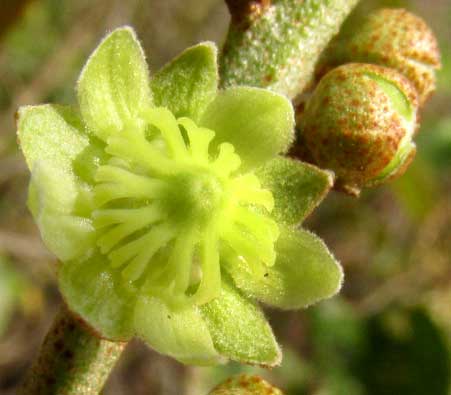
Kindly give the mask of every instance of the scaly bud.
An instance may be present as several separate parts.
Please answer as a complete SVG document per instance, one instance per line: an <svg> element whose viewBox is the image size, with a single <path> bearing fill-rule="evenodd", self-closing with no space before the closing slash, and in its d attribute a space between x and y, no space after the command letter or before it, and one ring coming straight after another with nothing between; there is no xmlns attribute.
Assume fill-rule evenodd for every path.
<svg viewBox="0 0 451 395"><path fill-rule="evenodd" d="M338 45L336 57L340 64L351 62L360 62L376 64L396 69L409 79L417 91L420 104L423 104L435 89L436 81L435 71L440 67L440 55L436 38L431 30L424 20L413 14L402 9L381 9L369 15L363 24L349 37L343 37Z"/></svg>
<svg viewBox="0 0 451 395"><path fill-rule="evenodd" d="M357 195L362 187L381 183L398 175L406 168L415 155L415 145L412 141L416 126L416 114L418 106L416 92L408 80L394 70L379 66L364 64L346 64L330 71L320 82L306 106L305 112L301 120L301 128L302 138L315 163L321 167L333 170L337 174L337 187Z"/></svg>
<svg viewBox="0 0 451 395"><path fill-rule="evenodd" d="M244 374L227 379L224 383L223 383L210 392L210 395L242 395L284 395L281 391L270 384L258 376L254 376Z"/></svg>

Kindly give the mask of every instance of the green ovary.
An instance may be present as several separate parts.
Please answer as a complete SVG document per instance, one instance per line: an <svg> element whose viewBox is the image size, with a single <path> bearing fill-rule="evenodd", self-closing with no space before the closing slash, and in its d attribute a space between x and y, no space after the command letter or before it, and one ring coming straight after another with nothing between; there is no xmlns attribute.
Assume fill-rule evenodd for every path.
<svg viewBox="0 0 451 395"><path fill-rule="evenodd" d="M98 208L93 213L94 223L100 234L97 244L103 254L107 254L112 266L121 272L123 278L148 294L161 298L174 306L206 303L218 295L221 285L221 260L244 259L256 273L261 273L264 267L273 265L275 260L274 245L279 233L277 224L269 216L274 204L272 194L261 187L259 180L253 173L239 173L241 161L231 144L222 143L214 156L209 148L215 132L198 126L188 118L176 118L166 108L153 108L142 114L141 127L131 127L108 139L106 151L111 157L108 164L100 167L96 173L95 201Z"/></svg>

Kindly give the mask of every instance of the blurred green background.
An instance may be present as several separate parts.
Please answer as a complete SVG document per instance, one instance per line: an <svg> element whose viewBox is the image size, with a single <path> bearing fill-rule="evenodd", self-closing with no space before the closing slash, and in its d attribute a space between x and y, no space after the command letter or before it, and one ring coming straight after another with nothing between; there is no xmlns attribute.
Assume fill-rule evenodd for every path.
<svg viewBox="0 0 451 395"><path fill-rule="evenodd" d="M283 366L270 371L233 364L215 368L186 368L168 358L157 355L138 341L131 342L105 388L104 395L202 395L224 378L240 371L257 372L292 395L450 395L451 325L451 2L447 0L363 0L355 13L356 21L374 8L384 6L403 7L423 17L437 34L441 46L443 67L440 73L437 93L422 112L422 123L417 142L419 154L408 172L396 182L364 193L359 200L332 192L305 225L323 237L345 267L346 281L340 296L301 312L268 311L268 316L284 349ZM153 71L188 45L207 39L222 43L227 29L229 15L221 0L1 0L0 23L0 395L13 394L42 340L60 303L53 270L54 258L44 247L25 205L29 174L16 144L14 114L19 105L47 102L74 103L74 83L79 71L89 53L108 29L124 24L133 24L142 40Z"/></svg>

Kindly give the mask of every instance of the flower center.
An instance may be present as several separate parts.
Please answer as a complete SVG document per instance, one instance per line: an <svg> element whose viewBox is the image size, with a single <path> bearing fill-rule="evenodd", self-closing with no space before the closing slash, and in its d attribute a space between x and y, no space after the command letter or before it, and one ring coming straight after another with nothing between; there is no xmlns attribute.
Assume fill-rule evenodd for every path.
<svg viewBox="0 0 451 395"><path fill-rule="evenodd" d="M165 209L173 220L180 225L198 224L204 226L218 214L224 206L225 200L223 183L219 180L217 176L202 169L201 171L186 172L175 175L170 178L168 192L164 200Z"/></svg>
<svg viewBox="0 0 451 395"><path fill-rule="evenodd" d="M108 139L106 151L111 157L108 164L100 167L96 174L95 201L97 208L93 213L94 224L100 233L97 243L102 253L108 255L111 265L122 273L124 280L173 305L202 304L217 296L221 285L220 257L224 260L244 259L256 271L275 263L274 244L278 236L278 226L268 215L274 206L271 192L262 188L258 179L253 173L239 173L241 161L231 144L222 143L215 154L208 149L214 136L214 131L199 127L188 118L177 119L166 108L153 108L144 113L142 127L127 129Z"/></svg>

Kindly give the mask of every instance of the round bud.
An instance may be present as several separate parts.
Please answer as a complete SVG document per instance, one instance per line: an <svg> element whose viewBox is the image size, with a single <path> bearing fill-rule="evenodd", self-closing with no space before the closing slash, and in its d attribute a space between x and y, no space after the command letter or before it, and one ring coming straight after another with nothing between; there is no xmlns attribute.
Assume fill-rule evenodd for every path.
<svg viewBox="0 0 451 395"><path fill-rule="evenodd" d="M283 395L283 393L278 389L270 384L259 376L255 376L244 374L243 374L230 378L215 388L209 395L254 395L258 394L267 395Z"/></svg>
<svg viewBox="0 0 451 395"><path fill-rule="evenodd" d="M394 70L375 65L350 63L332 70L322 79L307 103L300 123L301 137L312 159L317 165L334 171L337 178L337 187L357 195L362 187L378 184L400 174L407 166L415 154L415 146L412 140L416 126L417 99L416 92L407 79Z"/></svg>
<svg viewBox="0 0 451 395"><path fill-rule="evenodd" d="M435 72L440 66L440 55L436 38L424 20L413 14L402 9L381 9L369 15L362 25L349 37L343 38L338 50L341 63L352 62L362 62L376 64L396 69L409 79L417 91L420 104L423 104L435 89L436 81Z"/></svg>

